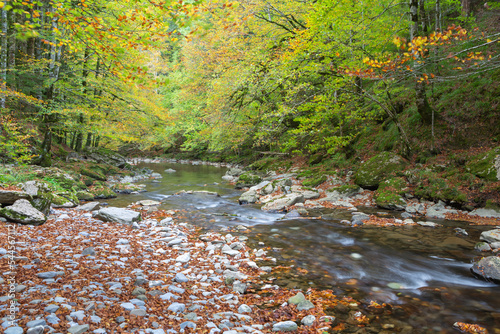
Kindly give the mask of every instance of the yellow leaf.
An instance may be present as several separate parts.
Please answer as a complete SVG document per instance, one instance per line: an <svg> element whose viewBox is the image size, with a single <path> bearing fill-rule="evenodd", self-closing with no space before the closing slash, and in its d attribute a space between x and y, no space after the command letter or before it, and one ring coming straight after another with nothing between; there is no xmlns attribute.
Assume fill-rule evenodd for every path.
<svg viewBox="0 0 500 334"><path fill-rule="evenodd" d="M491 39L487 39L487 43L491 43L493 41Z"/></svg>
<svg viewBox="0 0 500 334"><path fill-rule="evenodd" d="M5 3L4 2L0 2L0 9L4 7Z"/></svg>

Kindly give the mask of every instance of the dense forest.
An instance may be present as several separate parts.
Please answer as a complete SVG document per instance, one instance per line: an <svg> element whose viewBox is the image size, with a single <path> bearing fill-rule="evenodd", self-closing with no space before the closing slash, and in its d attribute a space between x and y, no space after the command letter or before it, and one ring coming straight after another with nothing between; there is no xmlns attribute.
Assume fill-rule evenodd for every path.
<svg viewBox="0 0 500 334"><path fill-rule="evenodd" d="M209 154L215 159L226 160L272 153L308 157L313 162L329 158L340 164L353 157L363 157L377 151L394 150L406 157L421 160L446 151L495 146L499 139L500 25L500 3L469 0L351 1L181 1L176 2L83 0L79 1L16 1L2 2L0 72L2 81L0 158L5 162L36 163L49 166L51 156L91 146L134 149L187 154L198 157Z"/></svg>

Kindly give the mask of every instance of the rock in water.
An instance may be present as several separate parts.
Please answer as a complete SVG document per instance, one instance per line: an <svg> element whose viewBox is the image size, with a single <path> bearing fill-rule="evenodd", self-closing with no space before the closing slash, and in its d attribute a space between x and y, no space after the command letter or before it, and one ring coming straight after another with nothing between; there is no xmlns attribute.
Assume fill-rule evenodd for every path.
<svg viewBox="0 0 500 334"><path fill-rule="evenodd" d="M489 243L498 242L500 241L500 229L495 229L493 230L485 231L481 233L480 239Z"/></svg>
<svg viewBox="0 0 500 334"><path fill-rule="evenodd" d="M471 272L477 277L484 279L488 281L492 281L496 283L500 283L500 257L494 256L488 256L490 257L485 257L475 263L471 269Z"/></svg>

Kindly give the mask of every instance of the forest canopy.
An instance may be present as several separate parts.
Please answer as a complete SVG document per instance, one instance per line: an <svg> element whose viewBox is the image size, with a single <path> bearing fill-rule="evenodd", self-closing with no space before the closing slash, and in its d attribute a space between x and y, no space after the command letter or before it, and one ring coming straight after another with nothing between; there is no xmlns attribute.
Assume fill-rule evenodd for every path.
<svg viewBox="0 0 500 334"><path fill-rule="evenodd" d="M448 133L450 128L458 129L453 136L479 125L487 127L498 119L498 98L500 5L495 2L479 3L472 0L424 0L363 2L346 0L285 1L113 1L91 0L69 1L16 1L0 2L2 32L0 62L1 96L0 101L2 124L0 151L3 160L27 161L48 164L54 143L80 151L86 147L103 145L113 148L132 143L140 149L155 148L170 152L216 152L225 157L268 151L312 155L345 152L376 131L386 132L378 150L395 149L407 156L424 149L434 149L454 140ZM478 90L485 96L476 102ZM465 95L457 97L457 89ZM498 128L489 135L498 135ZM461 106L457 99L467 102Z"/></svg>

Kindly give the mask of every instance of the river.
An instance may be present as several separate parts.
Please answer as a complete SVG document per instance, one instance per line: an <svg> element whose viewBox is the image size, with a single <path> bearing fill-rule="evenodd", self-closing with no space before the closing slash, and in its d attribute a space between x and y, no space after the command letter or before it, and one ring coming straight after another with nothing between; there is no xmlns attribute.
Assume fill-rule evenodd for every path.
<svg viewBox="0 0 500 334"><path fill-rule="evenodd" d="M500 293L497 285L476 279L470 274L471 261L480 254L473 249L481 232L493 227L474 226L464 222L448 221L437 221L444 227L432 228L419 226L399 227L353 227L340 224L341 219L349 218L350 214L344 210L330 210L310 219L287 218L282 214L261 211L258 205L237 205L240 192L221 179L226 169L207 165L167 164L143 164L138 167L147 167L164 176L157 181L148 180L141 183L147 184L147 192L138 194L122 195L115 199L107 200L110 206L122 207L143 199L162 201L161 209L177 209L190 222L207 230L232 230L240 224L249 228L247 245L254 248L271 247L268 255L276 258L276 265L291 266L293 270L271 275L274 283L284 287L305 289L309 287L333 289L337 295L346 295L368 303L372 300L397 305L406 310L404 320L424 333L456 333L451 327L455 321L479 324L489 329L491 333L498 333L500 326ZM173 195L182 190L200 190L217 192L221 197L205 194L193 194ZM455 227L465 228L469 236L456 235ZM359 209L366 212L381 212L372 208ZM175 169L176 173L164 173L167 168ZM385 211L385 214L398 216L397 212Z"/></svg>

